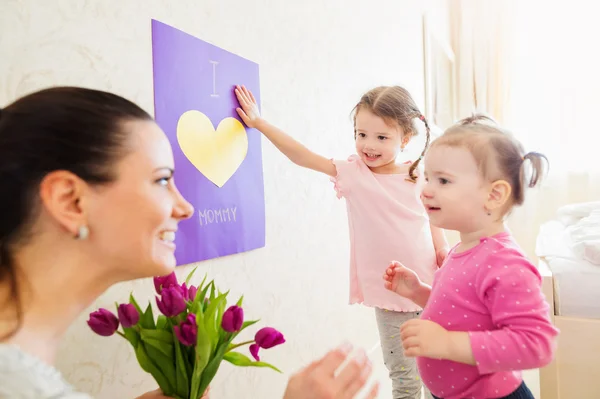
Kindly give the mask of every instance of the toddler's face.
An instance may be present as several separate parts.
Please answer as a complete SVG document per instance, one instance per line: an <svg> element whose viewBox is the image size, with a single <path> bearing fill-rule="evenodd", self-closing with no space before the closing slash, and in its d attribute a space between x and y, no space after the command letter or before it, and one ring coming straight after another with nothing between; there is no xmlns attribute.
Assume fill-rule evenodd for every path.
<svg viewBox="0 0 600 399"><path fill-rule="evenodd" d="M356 152L371 169L385 166L395 161L397 156L401 149L403 133L401 127L391 125L368 110L362 109L357 112L355 125L356 135Z"/></svg>
<svg viewBox="0 0 600 399"><path fill-rule="evenodd" d="M460 147L452 147L444 145L431 147L424 160L424 171L426 182L421 197L432 224L441 228L463 232L474 231L480 229L485 221L485 215L484 206L489 194L489 185L482 177L475 159L468 149Z"/></svg>

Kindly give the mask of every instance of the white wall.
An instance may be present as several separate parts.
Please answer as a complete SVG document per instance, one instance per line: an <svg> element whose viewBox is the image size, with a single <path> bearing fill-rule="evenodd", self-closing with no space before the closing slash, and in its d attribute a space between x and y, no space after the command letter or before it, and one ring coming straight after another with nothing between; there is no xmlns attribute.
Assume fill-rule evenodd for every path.
<svg viewBox="0 0 600 399"><path fill-rule="evenodd" d="M418 0L307 0L300 2L265 0L248 1L204 0L53 1L29 0L1 0L0 5L0 106L32 90L53 85L78 85L114 91L137 102L147 110L153 112L150 19L155 18L260 64L264 115L315 150L331 157L346 157L353 151L352 128L348 114L362 93L373 86L384 84L404 84L423 105L423 73L421 17L424 5ZM348 234L344 203L336 199L329 179L293 166L267 142L263 141L267 220L267 248L200 264L198 278L207 272L223 289L231 288L232 299L244 292L247 315L283 330L288 341L285 346L263 353L264 359L281 367L287 374L282 376L266 370L247 370L224 365L213 385L213 398L281 398L288 374L345 339L368 348L378 340L372 310L347 304ZM69 330L57 364L71 383L99 398L127 398L155 388L153 381L139 369L128 344L118 337L102 338L92 334L85 323L85 314ZM152 282L148 280L114 286L93 305L112 308L115 301L125 301L132 288L142 303L153 296ZM383 387L382 399L391 396L385 370L378 351L374 357ZM181 277L191 269L182 266L177 270Z"/></svg>

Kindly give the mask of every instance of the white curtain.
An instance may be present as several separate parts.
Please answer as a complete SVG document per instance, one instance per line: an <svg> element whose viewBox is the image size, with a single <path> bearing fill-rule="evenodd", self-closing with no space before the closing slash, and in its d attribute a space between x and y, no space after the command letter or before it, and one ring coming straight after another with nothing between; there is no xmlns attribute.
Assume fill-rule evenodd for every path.
<svg viewBox="0 0 600 399"><path fill-rule="evenodd" d="M595 41L600 37L600 29L593 3L582 0L554 3L531 0L516 2L512 0L451 0L451 18L453 30L453 47L457 57L458 106L460 117L475 111L482 111L491 115L516 135L527 149L545 153L550 161L550 173L541 188L528 190L525 205L514 210L509 220L510 229L530 256L534 256L535 242L540 224L554 217L559 206L569 203L600 200L600 131L594 115L600 114L600 58Z"/></svg>
<svg viewBox="0 0 600 399"><path fill-rule="evenodd" d="M499 122L503 122L509 93L511 45L511 30L505 28L513 23L514 15L513 8L514 0L450 0L451 40L455 55L456 62L457 112L459 118L463 118L475 112L484 112L494 116Z"/></svg>
<svg viewBox="0 0 600 399"><path fill-rule="evenodd" d="M515 211L510 220L513 232L532 256L539 224L555 217L557 208L568 203L600 200L600 129L595 117L600 114L600 60L597 42L600 32L595 3L582 0L566 2L545 2L528 0L519 2L515 10L514 26L506 27L513 30L513 55L511 65L511 91L506 114L506 122L528 149L542 152L548 156L550 163L549 175L540 190L530 190L523 207Z"/></svg>

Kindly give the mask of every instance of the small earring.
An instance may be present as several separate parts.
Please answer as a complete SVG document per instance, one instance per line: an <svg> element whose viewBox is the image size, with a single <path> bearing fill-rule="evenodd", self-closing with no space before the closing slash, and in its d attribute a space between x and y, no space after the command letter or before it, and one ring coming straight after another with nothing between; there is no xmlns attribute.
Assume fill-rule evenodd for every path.
<svg viewBox="0 0 600 399"><path fill-rule="evenodd" d="M75 238L78 240L86 240L89 235L89 229L87 226L83 225L78 228L78 232Z"/></svg>

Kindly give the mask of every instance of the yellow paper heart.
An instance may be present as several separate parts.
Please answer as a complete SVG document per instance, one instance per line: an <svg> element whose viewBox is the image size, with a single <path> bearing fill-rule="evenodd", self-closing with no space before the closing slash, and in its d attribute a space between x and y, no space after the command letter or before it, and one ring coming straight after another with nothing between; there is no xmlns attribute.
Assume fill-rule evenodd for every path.
<svg viewBox="0 0 600 399"><path fill-rule="evenodd" d="M230 117L224 118L219 124L216 130L208 117L198 110L189 110L180 116L177 127L177 137L178 143L184 154L188 159L202 174L216 185L221 188L235 173L247 155L248 145L248 140L245 128L237 119Z"/></svg>

